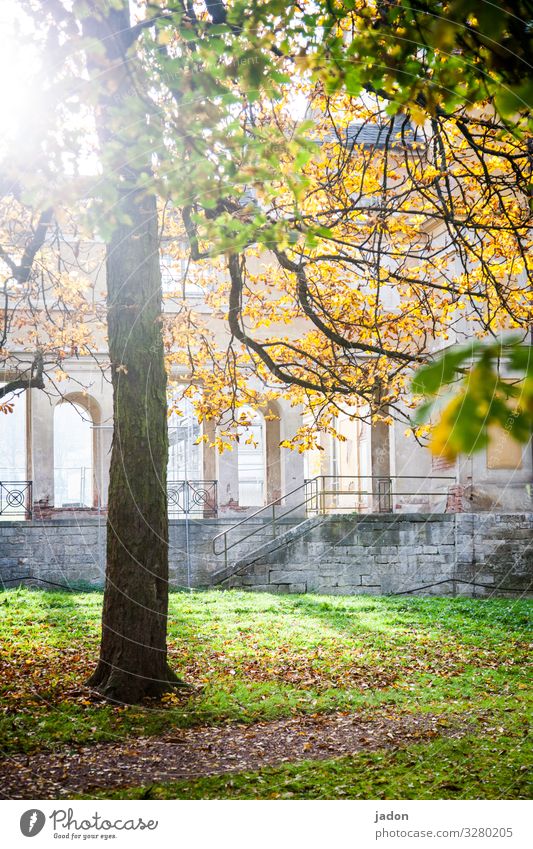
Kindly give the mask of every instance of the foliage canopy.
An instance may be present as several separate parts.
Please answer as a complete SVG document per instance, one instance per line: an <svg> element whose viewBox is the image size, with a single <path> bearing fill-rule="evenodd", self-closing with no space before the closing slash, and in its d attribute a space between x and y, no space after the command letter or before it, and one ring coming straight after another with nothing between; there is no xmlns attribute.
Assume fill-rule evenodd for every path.
<svg viewBox="0 0 533 849"><path fill-rule="evenodd" d="M411 371L449 341L510 329L525 335L531 301L530 218L529 90L523 71L530 59L529 3L482 4L481 10L469 2L294 4L269 3L145 4L121 39L114 67L107 65L101 41L87 23L95 12L83 3L24 4L43 58L40 92L47 109L39 111L36 133L4 161L4 183L13 189L3 218L7 261L5 326L32 340L22 368L16 369L4 335L4 367L42 383L39 362L54 366L57 379L67 356L96 351L95 322L105 314L102 299L83 292L71 267L36 305L35 291L43 292L42 275L55 265L62 233L97 231L105 240L120 222L118 194L130 187L158 193L164 254L186 273L169 294L175 314L166 320L167 360L176 378L188 380L201 417L225 422L221 444L235 436L231 428L246 403L265 405L284 394L311 411L311 425L297 434L291 444L309 448L320 429L331 430L339 408L354 416L404 415ZM27 275L20 248L35 241L29 219L53 209L55 217ZM97 140L93 106L103 96L107 101L107 144ZM104 3L100 13L118 14L122 3ZM191 288L202 293L202 308L190 298ZM34 210L28 213L16 205L28 199ZM148 158L150 168L132 167Z"/></svg>

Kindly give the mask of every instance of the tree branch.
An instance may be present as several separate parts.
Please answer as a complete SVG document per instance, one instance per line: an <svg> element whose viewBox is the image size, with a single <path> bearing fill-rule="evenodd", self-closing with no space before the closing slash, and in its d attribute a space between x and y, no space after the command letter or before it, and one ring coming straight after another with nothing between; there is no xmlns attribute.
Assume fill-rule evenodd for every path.
<svg viewBox="0 0 533 849"><path fill-rule="evenodd" d="M42 351L38 351L35 355L33 362L25 371L2 386L0 386L0 399L9 394L34 388L40 389L44 389L44 361Z"/></svg>

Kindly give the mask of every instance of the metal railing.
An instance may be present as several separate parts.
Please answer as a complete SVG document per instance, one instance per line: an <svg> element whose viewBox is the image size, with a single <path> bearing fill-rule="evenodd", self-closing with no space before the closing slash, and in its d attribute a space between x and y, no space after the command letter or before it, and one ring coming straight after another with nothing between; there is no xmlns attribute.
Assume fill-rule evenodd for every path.
<svg viewBox="0 0 533 849"><path fill-rule="evenodd" d="M358 476L335 476L321 475L307 481L307 485L315 492L311 510L315 513L391 513L424 508L424 512L445 512L440 507L445 508L450 489L456 482L455 476L380 476L376 475ZM431 485L431 489L426 488Z"/></svg>
<svg viewBox="0 0 533 849"><path fill-rule="evenodd" d="M426 512L445 512L449 505L450 488L456 484L455 476L330 476L320 475L308 480L283 496L258 509L215 537L212 542L213 551L216 556L224 556L224 566L228 567L228 553L238 545L265 531L269 532L272 540L279 535L279 521L299 512L302 522L311 517L335 513L387 513L417 509ZM415 480L433 485L431 491L412 484ZM236 532L240 534L236 539L232 539Z"/></svg>
<svg viewBox="0 0 533 849"><path fill-rule="evenodd" d="M32 519L32 481L0 481L0 516L7 518L18 518L22 516L26 519Z"/></svg>
<svg viewBox="0 0 533 849"><path fill-rule="evenodd" d="M304 483L282 496L250 514L226 530L215 536L212 542L213 553L217 556L224 555L224 565L228 566L228 552L236 546L265 529L272 528L272 539L277 537L277 526L281 520L305 507L306 511L302 519L307 518L307 504L315 497L315 493L308 493L307 489L310 482L306 480ZM246 524L255 521L257 522L249 532L228 544L228 536ZM292 500L300 491L304 495L303 500L299 500L293 504ZM217 546L218 540L222 540L222 546ZM279 512L279 507L286 508L283 512ZM290 500L288 505L286 500Z"/></svg>
<svg viewBox="0 0 533 849"><path fill-rule="evenodd" d="M217 480L177 480L167 482L168 512L170 516L182 515L189 516L200 516L205 518L217 516Z"/></svg>
<svg viewBox="0 0 533 849"><path fill-rule="evenodd" d="M187 515L207 518L217 516L217 480L179 480L177 481L168 481L167 487L168 501L168 511L171 516ZM33 481L0 481L0 517L7 518L32 518L33 499ZM62 504L59 509L67 507L76 507L83 510L89 505L68 502ZM98 507L99 511L104 511L106 506L99 502Z"/></svg>

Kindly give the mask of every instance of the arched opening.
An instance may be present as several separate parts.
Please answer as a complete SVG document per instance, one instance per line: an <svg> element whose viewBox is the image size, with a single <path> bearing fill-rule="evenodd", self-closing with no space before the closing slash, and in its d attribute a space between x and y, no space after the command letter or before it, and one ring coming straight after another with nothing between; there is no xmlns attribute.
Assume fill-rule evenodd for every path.
<svg viewBox="0 0 533 849"><path fill-rule="evenodd" d="M57 405L54 411L54 507L76 507L81 508L93 506L94 492L93 469L94 465L93 434L93 418L88 409L73 401L65 400Z"/></svg>
<svg viewBox="0 0 533 849"><path fill-rule="evenodd" d="M240 506L264 506L266 497L265 426L264 417L258 412L246 407L241 410L242 425L239 429L238 460L239 502Z"/></svg>
<svg viewBox="0 0 533 849"><path fill-rule="evenodd" d="M26 434L27 422L26 413L27 399L25 393L16 397L8 395L2 399L3 403L12 404L12 412L0 415L0 481L23 481L28 477L27 466L27 439Z"/></svg>

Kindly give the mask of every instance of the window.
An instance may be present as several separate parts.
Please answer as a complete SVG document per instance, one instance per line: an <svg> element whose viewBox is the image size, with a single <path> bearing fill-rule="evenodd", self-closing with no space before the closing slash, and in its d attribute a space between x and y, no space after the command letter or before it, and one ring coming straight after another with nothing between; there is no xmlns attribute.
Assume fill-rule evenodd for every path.
<svg viewBox="0 0 533 849"><path fill-rule="evenodd" d="M54 411L54 507L93 507L93 447L92 416L83 406L67 401L63 401L57 405Z"/></svg>
<svg viewBox="0 0 533 849"><path fill-rule="evenodd" d="M201 428L194 414L194 410L191 401L186 398L181 400L178 405L178 411L173 412L169 418L168 428L169 432L169 458L167 474L169 481L184 480L199 480L203 479L202 466L202 446L196 443L201 434Z"/></svg>
<svg viewBox="0 0 533 849"><path fill-rule="evenodd" d="M170 296L173 295L177 297L200 297L203 293L202 287L193 281L187 257L176 259L167 254L162 254L160 263L161 265L162 285L163 293Z"/></svg>
<svg viewBox="0 0 533 849"><path fill-rule="evenodd" d="M244 506L262 506L265 502L265 429L263 416L249 408L243 408L241 412L246 421L239 429L238 460L239 495L239 505Z"/></svg>

